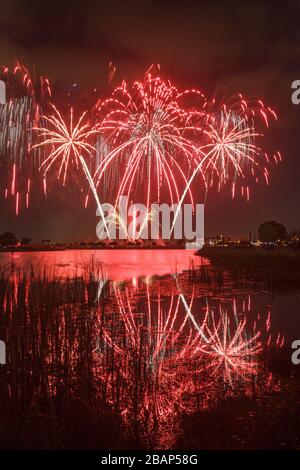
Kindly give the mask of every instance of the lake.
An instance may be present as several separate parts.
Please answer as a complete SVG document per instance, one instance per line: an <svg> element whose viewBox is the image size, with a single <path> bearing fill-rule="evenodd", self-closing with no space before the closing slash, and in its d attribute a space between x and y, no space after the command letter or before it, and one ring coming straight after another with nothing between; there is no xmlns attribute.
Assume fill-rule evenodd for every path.
<svg viewBox="0 0 300 470"><path fill-rule="evenodd" d="M0 304L0 337L7 345L7 364L0 369L0 386L1 402L7 405L0 409L1 422L0 441L3 448L14 447L18 441L25 448L150 448L160 449L189 448L278 448L289 435L284 423L285 403L291 393L296 394L291 379L291 343L300 327L300 297L298 292L272 293L254 285L240 285L224 272L220 283L220 272L205 259L186 250L83 250L79 251L1 253Z"/></svg>
<svg viewBox="0 0 300 470"><path fill-rule="evenodd" d="M84 273L93 265L96 269L101 268L104 276L112 280L128 280L140 277L150 277L156 275L164 275L170 273L180 272L189 268L192 259L194 263L200 263L199 257L195 257L193 252L189 250L140 250L133 250L75 250L35 252L14 252L13 256L8 252L0 252L0 266L10 268L12 260L16 267L29 269L32 264L34 270L40 271L46 268L48 273L52 273L61 278L70 277Z"/></svg>

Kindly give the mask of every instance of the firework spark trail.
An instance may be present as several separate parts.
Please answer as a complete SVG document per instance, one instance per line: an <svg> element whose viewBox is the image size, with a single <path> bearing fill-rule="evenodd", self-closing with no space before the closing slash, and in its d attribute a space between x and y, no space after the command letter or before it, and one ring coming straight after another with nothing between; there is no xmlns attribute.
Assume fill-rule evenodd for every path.
<svg viewBox="0 0 300 470"><path fill-rule="evenodd" d="M10 98L6 106L0 107L0 124L2 120L2 146L6 144L6 150L5 155L17 162L17 158L19 158L19 164L29 151L32 145L33 140L33 127L39 125L42 118L42 113L48 106L52 94L49 80L46 77L33 75L37 78L32 78L32 74L27 67L17 61L13 69L4 66L1 77L6 84Z"/></svg>
<svg viewBox="0 0 300 470"><path fill-rule="evenodd" d="M234 197L236 184L238 177L245 181L248 176L252 176L257 181L256 173L262 173L268 185L268 171L265 165L264 161L270 161L267 153L262 151L257 142L259 138L263 137L261 121L263 115L263 125L269 128L269 116L276 120L278 115L270 108L265 106L261 100L254 102L248 101L239 95L237 99L233 97L228 103L223 103L214 111L208 112L204 125L204 136L207 142L201 145L201 148L207 155L202 163L204 165L203 170L208 177L211 173L211 185L213 180L213 175L216 174L218 181L218 189L229 181L232 186L232 196ZM276 163L276 153L273 157Z"/></svg>
<svg viewBox="0 0 300 470"><path fill-rule="evenodd" d="M26 193L28 186L27 181L32 177L34 170L34 163L32 158L29 154L29 149L32 142L33 136L31 124L32 124L32 102L31 98L25 97L14 101L9 101L7 104L0 106L0 155L6 157L2 164L5 170L5 176L9 179L11 174L11 181L5 182L5 195L9 194L7 189L10 185L10 195L16 198L17 193ZM19 207L19 203L16 199L16 207ZM19 210L15 212L18 215Z"/></svg>
<svg viewBox="0 0 300 470"><path fill-rule="evenodd" d="M34 115L33 119L34 125L39 125L40 116L43 109L47 107L52 96L52 92L50 82L48 78L41 75L36 74L35 70L31 71L23 64L17 61L13 69L5 67L3 71L3 74L7 82L9 87L17 88L17 93L30 97L32 101L32 106Z"/></svg>
<svg viewBox="0 0 300 470"><path fill-rule="evenodd" d="M209 319L212 325L210 327L207 320L205 326L205 330L209 338L209 341L206 347L202 348L202 352L210 356L213 360L211 366L214 375L222 365L223 369L224 379L233 387L233 374L237 377L241 376L245 377L257 374L257 361L254 361L254 357L261 352L263 348L259 339L260 335L259 331L248 338L246 332L246 319L239 321L232 333L231 322L229 317L226 311L220 310L217 322L215 312L211 312Z"/></svg>
<svg viewBox="0 0 300 470"><path fill-rule="evenodd" d="M234 102L231 106L222 104L221 108L214 112L208 111L202 122L202 140L199 144L199 153L201 157L199 163L195 165L181 196L174 218L171 230L172 233L182 205L193 182L199 173L204 174L209 188L213 185L214 178L216 174L218 191L228 182L231 184L231 193L234 199L236 191L237 180L241 179L244 183L249 176L255 177L256 172L263 174L265 181L269 185L269 172L263 160L269 161L268 155L258 145L256 140L264 135L255 130L256 126L255 119L263 114L264 124L269 127L268 114L277 119L276 113L269 108L265 108L263 103L259 101L255 105L250 105L240 96L239 106ZM242 187L242 194L249 202L249 184ZM281 154L276 152L274 159L277 164L277 156Z"/></svg>
<svg viewBox="0 0 300 470"><path fill-rule="evenodd" d="M210 104L210 108L207 117L205 133L208 137L208 146L215 147L215 152L212 158L216 168L214 168L221 179L221 184L228 180L235 184L237 177L255 176L255 169L264 174L266 169L263 161L270 161L268 154L261 149L257 142L259 137L263 137L263 129L269 127L270 119L277 120L277 115L272 109L264 104L262 100L245 99L240 93L239 95L233 95L230 99L218 101L214 99ZM248 169L248 176L243 172ZM276 153L273 157L276 164Z"/></svg>
<svg viewBox="0 0 300 470"><path fill-rule="evenodd" d="M102 207L98 205L100 204L96 189L94 185L94 182L90 174L89 175L88 179L92 191L96 200L98 208L99 208L98 212L102 219L97 227L97 231L98 237L102 239L102 235L107 234L109 239L111 234L116 234L116 231L119 229L122 234L125 235L126 239L132 241L139 240L144 229L147 225L153 218L155 214L155 210L151 210L147 213L145 215L141 222L137 223L136 218L136 210L134 210L132 223L128 227L123 219L122 215L118 209L112 206L112 211L104 217Z"/></svg>
<svg viewBox="0 0 300 470"><path fill-rule="evenodd" d="M79 160L81 163L82 167L87 179L96 202L98 210L102 220L104 228L109 238L110 238L110 236L105 216L103 212L102 206L100 202L99 197L94 184L93 180L91 176L87 165L82 155L79 155Z"/></svg>
<svg viewBox="0 0 300 470"><path fill-rule="evenodd" d="M196 90L187 90L181 93L173 86L157 77L153 78L149 73L143 83L135 81L129 89L126 83L114 90L112 97L99 104L98 109L99 120L98 129L105 134L112 150L102 159L94 176L96 187L105 176L107 169L113 165L119 166L122 175L115 200L117 206L120 195L125 192L130 198L141 185L145 188L145 198L148 209L151 202L160 201L163 188L166 188L171 203L179 200L180 184L186 185L188 181L186 174L192 162L197 159L199 154L197 146L187 135L201 131L196 123L201 113L194 110L190 111L180 106L180 101L188 94L203 98L203 94ZM189 197L193 203L192 191L188 189ZM185 165L187 170L182 170Z"/></svg>
<svg viewBox="0 0 300 470"><path fill-rule="evenodd" d="M0 77L6 84L7 94L9 98L8 102L0 107L0 155L5 158L4 162L5 174L8 177L12 172L14 180L11 184L15 186L12 196L16 198L15 204L16 208L16 216L19 212L19 200L25 192L26 209L29 207L29 202L28 179L32 180L40 161L46 156L39 149L35 152L29 153L36 137L33 128L36 125L40 125L43 120L42 113L47 106L51 95L51 90L49 81L46 77L38 76L35 72L31 73L27 67L17 61L13 68L3 67ZM7 198L7 189L8 183L6 183L5 198Z"/></svg>
<svg viewBox="0 0 300 470"><path fill-rule="evenodd" d="M46 194L46 177L47 173L54 164L59 162L58 180L63 172L63 185L65 185L68 171L70 164L73 163L79 169L79 163L89 184L89 188L94 196L98 210L109 238L110 238L105 218L98 194L83 154L92 160L96 150L94 146L89 143L89 139L99 132L96 129L92 128L87 120L87 111L83 112L74 124L73 108L70 109L70 118L68 123L64 121L62 115L54 105L51 105L53 110L53 114L48 116L43 117L48 126L36 128L42 140L31 148L50 147L49 153L42 163L40 169L44 169L44 194Z"/></svg>
<svg viewBox="0 0 300 470"><path fill-rule="evenodd" d="M176 282L168 280L165 285L160 280L159 284L140 281L139 285L135 283L125 285L113 283L111 292L113 301L108 310L97 309L99 322L97 326L101 340L94 352L99 358L99 364L102 364L104 355L110 354L111 360L106 366L98 366L105 378L107 397L113 405L117 401L124 422L130 424L131 390L137 386L138 402L134 404L135 416L141 426L145 425L148 430L158 424L161 429L166 425L171 437L172 431L180 412L189 413L210 407L226 396L232 396L235 389L249 395L279 384L263 370L261 335L266 323L264 318L258 327L252 328L252 320L246 322L246 316L251 309L244 299L242 303L242 313L238 312L237 300L233 298L227 309L220 299L218 310L206 300L206 306L203 310L196 305L197 295L193 286L188 287L180 276L182 287L178 292ZM115 394L115 377L110 368L120 371L124 388L116 398ZM280 348L283 341L278 334L274 346ZM109 367L110 373L105 377L105 367ZM271 319L268 312L267 323ZM205 333L200 335L199 329Z"/></svg>
<svg viewBox="0 0 300 470"><path fill-rule="evenodd" d="M63 185L65 185L69 165L72 161L78 169L79 165L80 155L84 154L92 159L95 147L88 142L89 137L98 132L94 129L91 129L89 125L85 120L87 112L82 113L77 122L73 124L73 108L70 109L70 116L69 123L65 122L61 114L53 104L52 106L54 113L48 116L43 116L48 124L49 128L40 127L35 128L43 140L31 148L46 147L51 147L50 153L42 163L40 169L44 167L45 176L53 164L60 161L58 176L60 178L63 168Z"/></svg>
<svg viewBox="0 0 300 470"><path fill-rule="evenodd" d="M134 424L150 442L158 442L157 448L164 446L174 447L171 440L180 436L183 415L211 409L228 397L248 396L254 393L256 399L280 388L280 380L265 367L265 362L254 347L254 342L249 346L248 342L253 336L250 319L247 326L239 327L239 304L243 313L252 314L256 311L250 304L250 296L246 295L236 300L229 297L216 298L214 288L212 288L210 313L219 302L223 307L206 316L202 287L189 285L188 275L181 275L179 280L187 302L200 324L206 318L212 343L224 350L224 335L227 348L231 343L234 350L242 341L246 350L239 349L229 356L234 368L229 363L228 370L222 354L214 355L214 351L209 349L206 355L198 349L199 343L198 333L188 319L181 336L175 339L184 314L174 281L170 278L155 280L146 283L141 280L136 284L112 283L108 281L101 301L93 303L93 297L85 296L86 291L94 292L89 276L79 281L80 291L73 299L74 319L83 311L89 313L91 334L89 338L95 347L89 358L91 383L95 385L95 400L101 397L110 405L127 430ZM12 268L5 271L4 278L8 282L1 301L3 310L13 317L21 302L29 309L32 301L30 294L36 282L32 275ZM59 354L59 365L64 361L63 350L68 350L72 372L71 381L77 378L76 364L82 361L82 332L80 327L74 332L74 327L66 333L65 302L64 295L54 310L63 347ZM62 377L54 378L51 366L47 374L49 386L56 396ZM267 329L271 319L268 304L264 316L261 312L255 316L262 318L260 326ZM52 323L49 323L48 350L53 351ZM281 347L282 337L274 333L274 347ZM54 356L46 352L45 360L52 365ZM248 351L253 359L237 361ZM84 302L84 310L78 309L78 301ZM37 333L43 336L45 330L38 328ZM108 302L102 301L109 292ZM224 301L229 309L224 310ZM66 286L64 282L62 288L64 293ZM88 348L89 355L91 345L89 341ZM150 310L146 298L150 300ZM151 314L151 326L149 320Z"/></svg>
<svg viewBox="0 0 300 470"><path fill-rule="evenodd" d="M266 162L270 159L257 143L262 134L259 130L262 121L264 126L269 127L269 117L277 119L275 112L260 100L256 101L247 100L240 94L220 103L214 98L210 103L199 90L187 90L181 93L171 84L149 74L142 83L135 81L131 87L124 83L113 92L112 97L98 104L99 129L106 137L106 144L112 148L102 159L94 176L96 186L107 177L107 170L114 166L121 176L115 198L116 207L121 195L125 193L130 199L143 187L147 208L151 201L160 201L162 191L167 190L170 201L179 203L173 222L173 228L184 200L188 196L193 204L192 184L200 174L205 194L212 185L216 176L218 190L228 182L231 183L231 193L233 198L236 193L238 180L242 181L241 193L249 200L250 195L249 184L245 183L250 175L258 182L257 173L262 173L267 184L270 180ZM180 106L181 99L190 94L194 98L192 108ZM274 157L275 162L279 160L276 153Z"/></svg>
<svg viewBox="0 0 300 470"><path fill-rule="evenodd" d="M187 317L181 318L179 311L180 299L171 294L168 305L164 306L159 291L157 297L155 301L147 283L146 287L147 311L145 317L140 315L131 291L126 287L124 291L119 285L114 285L114 297L119 310L120 318L126 333L126 339L124 344L124 337L121 332L120 338L108 329L107 322L100 319L100 328L103 339L112 350L117 354L116 360L121 359L120 367L124 374L123 378L127 381L131 380L128 374L130 370L131 356L133 352L137 359L142 361L151 380L145 390L141 404L149 409L150 403L155 415L160 419L166 419L174 410L175 405L181 403L182 396L190 388L190 379L181 384L177 374L172 370L174 362L188 360L191 345L189 339L190 335L183 332L187 322ZM189 302L190 308L194 298L193 293ZM154 399L152 393L156 390ZM125 407L126 401L123 397ZM173 391L170 393L170 386Z"/></svg>
<svg viewBox="0 0 300 470"><path fill-rule="evenodd" d="M232 328L230 328L230 320L228 314L220 308L219 317L219 322L216 321L214 312L209 312L209 307L207 303L206 315L200 327L187 303L185 297L182 293L178 281L177 276L175 276L176 284L178 288L179 296L192 323L198 332L201 342L197 347L197 351L210 356L216 360L211 365L216 371L222 364L224 367L224 377L232 386L232 371L238 376L240 373L247 374L255 373L256 362L253 362L253 357L262 351L262 346L259 340L260 335L260 331L255 332L250 338L247 337L246 330L246 318L239 322L236 308L236 304L234 301L234 316L236 321L234 333L232 335ZM208 325L211 321L212 326Z"/></svg>
<svg viewBox="0 0 300 470"><path fill-rule="evenodd" d="M60 160L58 178L62 174L65 185L69 166L78 167L79 155L85 158L94 156L93 183L89 178L89 185L94 197L97 191L103 196L112 198L117 208L119 197L126 193L129 202L138 196L144 199L149 210L152 202L166 201L179 203L173 222L173 229L182 204L186 200L194 203L194 187L197 182L197 199L206 195L210 188L216 186L220 191L227 183L231 184L232 197L239 193L239 186L241 182L240 194L250 200L250 178L257 183L261 173L268 185L270 176L268 168L271 158L263 151L258 142L263 135L262 126L269 127L270 118L277 119L276 113L260 100L247 100L241 95L234 95L228 99L208 99L197 89L180 91L168 81L151 74L157 67L151 66L142 82L136 81L129 85L125 82L114 90L110 97L99 101L93 109L95 126L91 126L85 111L73 125L73 109L71 109L69 122L65 122L57 108L52 105L53 113L45 116L44 111L48 107L52 93L48 79L32 72L18 61L13 69L3 68L2 76L13 93L14 99L0 108L0 151L12 165L17 164L17 174L14 178L15 189L12 195L25 193L26 207L29 203L29 191L22 189L23 182L27 187L27 179L33 180L35 166L44 170L44 177L53 165ZM277 152L272 156L276 164L282 160L281 154ZM46 182L44 178L43 189L46 195ZM5 197L10 192L6 184ZM38 129L37 133L33 135L33 129ZM29 159L29 150L33 153ZM40 141L35 143L38 135Z"/></svg>
<svg viewBox="0 0 300 470"><path fill-rule="evenodd" d="M205 154L202 164L206 173L212 166L212 171L216 171L219 185L226 183L229 179L234 183L238 176L244 177L244 168L247 163L257 166L259 165L255 158L260 154L260 149L252 143L259 134L255 132L249 127L246 119L241 118L230 112L225 113L221 112L219 123L214 122L207 125L208 129L203 132L208 136L209 143L200 147ZM230 172L231 168L233 174L230 178ZM205 152L208 148L208 153Z"/></svg>
<svg viewBox="0 0 300 470"><path fill-rule="evenodd" d="M25 87L35 100L40 102L44 99L48 99L52 94L49 79L43 76L40 76L36 78L32 78L32 72L29 71L28 67L18 61L17 62L13 69L13 75L18 76L19 74L21 84ZM3 73L8 74L9 70L6 66Z"/></svg>

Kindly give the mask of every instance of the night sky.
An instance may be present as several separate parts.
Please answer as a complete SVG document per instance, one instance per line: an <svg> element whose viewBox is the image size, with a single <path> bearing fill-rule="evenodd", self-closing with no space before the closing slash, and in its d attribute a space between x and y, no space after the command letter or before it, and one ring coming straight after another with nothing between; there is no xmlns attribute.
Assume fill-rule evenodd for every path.
<svg viewBox="0 0 300 470"><path fill-rule="evenodd" d="M30 66L34 64L39 72L48 75L57 91L69 91L75 83L79 90L105 87L108 65L111 60L118 70L114 79L116 84L125 78L142 79L145 72L152 63L160 63L163 77L168 77L179 87L198 87L209 96L220 90L228 92L241 92L247 96L262 97L279 115L279 121L272 126L266 137L266 147L275 145L284 157L284 162L272 170L270 187L261 184L254 189L249 203L239 199L232 200L229 189L219 194L213 193L209 196L206 207L206 236L220 233L237 236L255 232L260 222L273 219L285 224L290 229L300 226L299 206L300 202L300 107L291 103L291 82L300 78L300 2L232 1L191 2L187 0L117 1L42 1L2 0L0 4L0 65L11 65L16 58ZM96 219L94 206L85 211L78 195L70 197L64 191L53 191L45 202L41 199L17 218L9 204L0 198L0 232L10 230L20 236L29 236L36 240L49 237L54 240L95 239Z"/></svg>

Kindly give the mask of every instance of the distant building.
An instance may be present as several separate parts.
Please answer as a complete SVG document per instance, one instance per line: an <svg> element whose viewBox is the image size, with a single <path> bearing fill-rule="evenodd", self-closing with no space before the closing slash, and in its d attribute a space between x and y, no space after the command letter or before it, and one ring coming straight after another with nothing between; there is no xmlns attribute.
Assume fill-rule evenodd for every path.
<svg viewBox="0 0 300 470"><path fill-rule="evenodd" d="M216 235L218 236L210 237L205 237L205 245L208 246L228 246L232 243L230 237L225 237L222 235Z"/></svg>

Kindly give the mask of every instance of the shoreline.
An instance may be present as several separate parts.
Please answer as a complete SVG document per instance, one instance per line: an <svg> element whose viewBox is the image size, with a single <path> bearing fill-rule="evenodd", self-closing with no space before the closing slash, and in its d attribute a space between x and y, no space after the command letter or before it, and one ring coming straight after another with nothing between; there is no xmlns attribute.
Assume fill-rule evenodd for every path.
<svg viewBox="0 0 300 470"><path fill-rule="evenodd" d="M58 247L52 248L31 248L25 249L21 248L7 249L0 249L0 252L5 253L9 253L14 254L12 253L27 252L45 252L68 251L76 251L91 250L95 251L95 250L99 251L103 250L104 251L108 250L111 251L124 250L128 251L133 250L185 250L185 247L171 246L164 247L156 246L151 247L137 246L117 247L119 246L105 247L98 247L88 246L86 247L70 247L62 248Z"/></svg>

